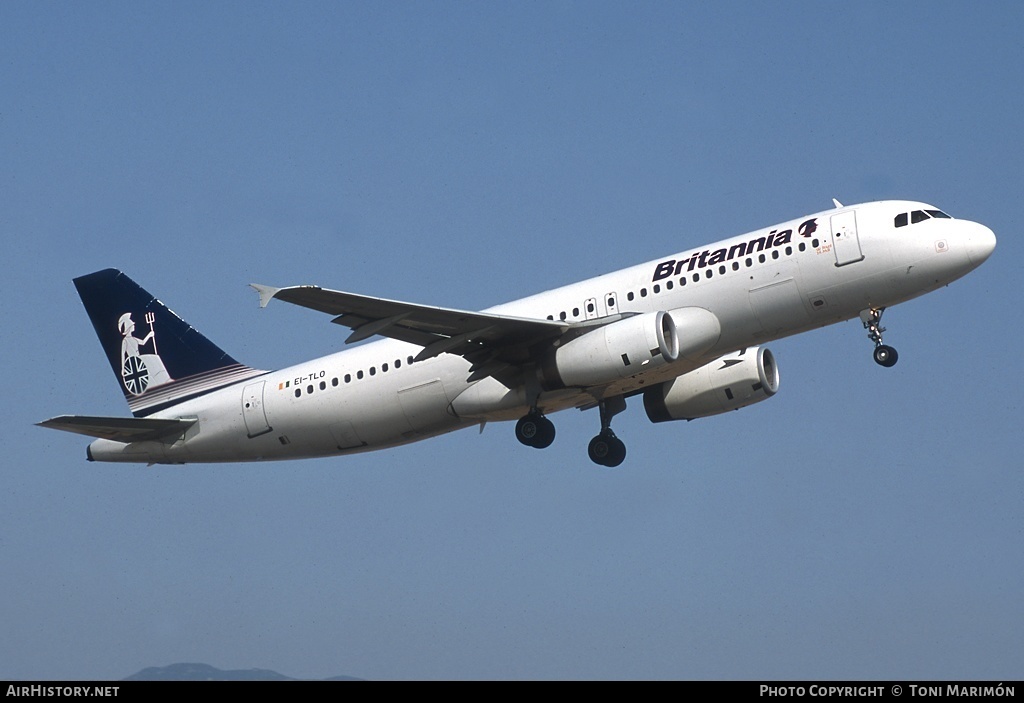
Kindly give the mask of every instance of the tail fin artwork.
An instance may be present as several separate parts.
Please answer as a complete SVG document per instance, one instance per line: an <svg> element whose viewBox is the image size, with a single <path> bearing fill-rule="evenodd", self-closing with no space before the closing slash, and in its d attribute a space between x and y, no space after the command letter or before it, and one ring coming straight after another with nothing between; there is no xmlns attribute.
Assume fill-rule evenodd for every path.
<svg viewBox="0 0 1024 703"><path fill-rule="evenodd" d="M115 269L107 269L74 279L76 287L130 408L135 417L143 417L184 400L263 373L240 363L201 334L125 274Z"/></svg>

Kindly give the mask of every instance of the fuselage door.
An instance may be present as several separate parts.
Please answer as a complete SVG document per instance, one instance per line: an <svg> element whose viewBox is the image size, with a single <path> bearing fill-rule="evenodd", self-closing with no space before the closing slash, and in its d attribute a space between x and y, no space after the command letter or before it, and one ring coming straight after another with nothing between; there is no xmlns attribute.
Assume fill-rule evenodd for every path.
<svg viewBox="0 0 1024 703"><path fill-rule="evenodd" d="M860 261L864 259L859 240L856 222L856 211L850 210L832 216L830 219L834 253L836 257L836 266L842 266Z"/></svg>
<svg viewBox="0 0 1024 703"><path fill-rule="evenodd" d="M259 381L245 386L243 390L242 399L243 416L249 438L253 438L271 431L265 411L264 402L264 393L265 381Z"/></svg>

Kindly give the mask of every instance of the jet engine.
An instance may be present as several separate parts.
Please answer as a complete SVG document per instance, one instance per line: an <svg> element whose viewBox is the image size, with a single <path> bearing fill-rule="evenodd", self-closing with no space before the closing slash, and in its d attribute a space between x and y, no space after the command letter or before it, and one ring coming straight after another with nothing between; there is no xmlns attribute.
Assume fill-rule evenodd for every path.
<svg viewBox="0 0 1024 703"><path fill-rule="evenodd" d="M679 341L673 317L662 310L633 316L598 328L557 347L542 368L544 383L547 388L584 387L603 384L657 368L677 360L679 353Z"/></svg>
<svg viewBox="0 0 1024 703"><path fill-rule="evenodd" d="M690 420L738 409L761 401L775 394L779 387L779 372L773 354L766 348L754 347L724 356L711 363L645 391L644 396L645 409L650 420L655 423L673 420Z"/></svg>

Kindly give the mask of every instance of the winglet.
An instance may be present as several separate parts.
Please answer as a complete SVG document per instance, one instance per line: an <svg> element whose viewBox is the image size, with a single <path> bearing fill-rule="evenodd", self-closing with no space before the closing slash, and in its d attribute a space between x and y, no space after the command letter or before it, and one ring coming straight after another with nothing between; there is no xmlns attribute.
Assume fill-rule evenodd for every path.
<svg viewBox="0 0 1024 703"><path fill-rule="evenodd" d="M265 308L269 303L281 289L279 288L259 284L251 283L250 286L258 292L260 299L260 308Z"/></svg>

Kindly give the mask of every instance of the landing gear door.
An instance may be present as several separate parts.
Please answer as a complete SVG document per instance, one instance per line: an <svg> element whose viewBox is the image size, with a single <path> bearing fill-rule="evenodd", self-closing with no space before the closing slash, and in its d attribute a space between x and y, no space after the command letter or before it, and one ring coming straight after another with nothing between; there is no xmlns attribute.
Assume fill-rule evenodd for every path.
<svg viewBox="0 0 1024 703"><path fill-rule="evenodd" d="M836 266L842 266L858 262L864 259L859 240L856 221L856 211L850 210L834 215L830 218L833 246L836 259Z"/></svg>
<svg viewBox="0 0 1024 703"><path fill-rule="evenodd" d="M264 401L264 394L265 380L244 386L242 397L243 415L249 438L253 438L271 431L265 412Z"/></svg>

